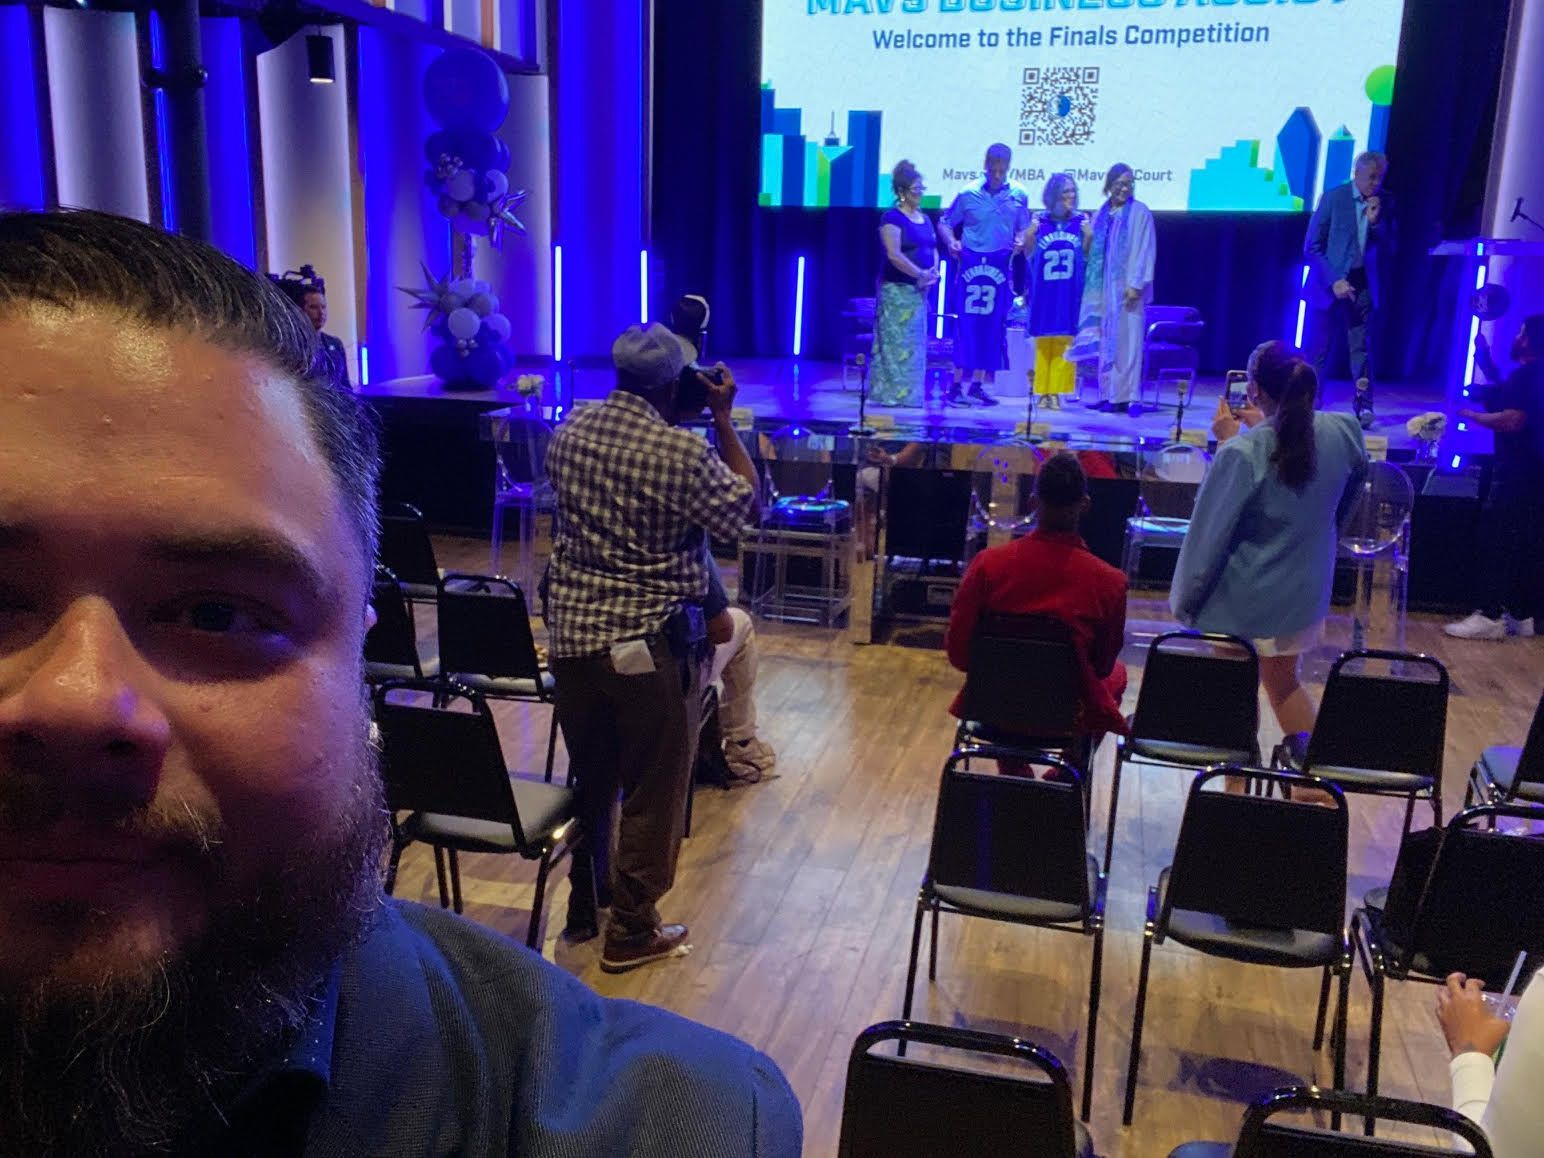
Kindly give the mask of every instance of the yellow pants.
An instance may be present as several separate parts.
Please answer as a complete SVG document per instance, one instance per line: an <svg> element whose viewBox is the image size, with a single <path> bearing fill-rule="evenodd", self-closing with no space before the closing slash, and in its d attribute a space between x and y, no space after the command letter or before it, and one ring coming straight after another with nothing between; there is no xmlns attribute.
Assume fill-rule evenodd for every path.
<svg viewBox="0 0 1544 1158"><path fill-rule="evenodd" d="M1033 390L1036 395L1070 395L1076 392L1076 367L1063 356L1073 340L1073 335L1058 336L1038 336L1034 338L1035 348L1035 368Z"/></svg>

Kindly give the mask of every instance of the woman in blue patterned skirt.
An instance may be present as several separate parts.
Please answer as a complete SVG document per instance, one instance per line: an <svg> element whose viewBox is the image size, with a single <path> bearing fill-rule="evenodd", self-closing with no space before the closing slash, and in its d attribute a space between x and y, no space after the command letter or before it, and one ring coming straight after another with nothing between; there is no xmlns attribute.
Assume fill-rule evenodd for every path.
<svg viewBox="0 0 1544 1158"><path fill-rule="evenodd" d="M919 207L925 186L915 166L903 159L895 166L891 177L897 205L883 214L879 231L883 252L877 295L874 354L870 396L875 403L888 406L916 405L921 397L926 367L927 294L938 281L935 235L932 224Z"/></svg>

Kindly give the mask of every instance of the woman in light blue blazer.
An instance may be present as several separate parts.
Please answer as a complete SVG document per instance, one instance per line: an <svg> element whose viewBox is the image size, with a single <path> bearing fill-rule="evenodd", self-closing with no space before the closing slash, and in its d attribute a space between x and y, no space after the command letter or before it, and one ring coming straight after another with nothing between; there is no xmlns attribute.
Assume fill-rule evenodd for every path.
<svg viewBox="0 0 1544 1158"><path fill-rule="evenodd" d="M1252 640L1260 657L1261 679L1274 712L1285 733L1311 731L1317 708L1298 680L1299 655L1317 644L1328 611L1339 531L1366 477L1367 457L1361 430L1352 416L1315 412L1317 378L1313 369L1287 342L1273 341L1258 346L1249 359L1248 404L1236 417L1224 398L1212 425L1220 448L1202 486L1178 562L1169 600L1179 621L1200 630L1233 634Z"/></svg>

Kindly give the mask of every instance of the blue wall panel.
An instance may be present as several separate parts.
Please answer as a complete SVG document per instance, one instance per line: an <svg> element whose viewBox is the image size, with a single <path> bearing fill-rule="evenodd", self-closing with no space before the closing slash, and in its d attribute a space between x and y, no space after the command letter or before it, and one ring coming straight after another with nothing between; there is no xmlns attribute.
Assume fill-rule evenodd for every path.
<svg viewBox="0 0 1544 1158"><path fill-rule="evenodd" d="M0 204L10 208L42 208L46 197L39 135L40 121L32 56L33 49L28 8L22 6L0 7L0 122L5 128L0 134Z"/></svg>

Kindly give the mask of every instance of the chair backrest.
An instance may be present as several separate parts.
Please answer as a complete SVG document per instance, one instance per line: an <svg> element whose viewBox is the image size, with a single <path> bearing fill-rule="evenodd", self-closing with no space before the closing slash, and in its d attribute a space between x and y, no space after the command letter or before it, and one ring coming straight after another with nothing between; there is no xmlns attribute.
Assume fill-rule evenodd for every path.
<svg viewBox="0 0 1544 1158"><path fill-rule="evenodd" d="M501 436L495 442L500 467L499 482L501 491L512 485L530 486L544 482L547 478L545 462L548 445L553 433L552 427L541 417L531 414L511 413L498 420L497 429Z"/></svg>
<svg viewBox="0 0 1544 1158"><path fill-rule="evenodd" d="M1093 903L1089 886L1082 772L1063 760L1042 753L1031 757L1019 750L987 747L952 753L943 769L929 857L928 878L930 884L982 890L1073 905L1089 913ZM961 769L966 760L999 758L1062 770L1063 780L1055 782L1022 776L966 772Z"/></svg>
<svg viewBox="0 0 1544 1158"><path fill-rule="evenodd" d="M407 601L395 575L388 567L377 564L372 589L372 605L376 613L376 622L367 634L364 643L364 659L369 663L411 667L415 676L421 677L423 673L417 648L416 632Z"/></svg>
<svg viewBox="0 0 1544 1158"><path fill-rule="evenodd" d="M1419 887L1413 914L1400 911L1402 890L1392 889L1385 923L1400 952L1399 965L1405 969L1418 953L1441 975L1457 970L1501 986L1519 952L1544 954L1544 835L1490 831L1491 818L1510 817L1544 824L1544 806L1515 803L1474 807L1454 816L1444 829L1423 887Z"/></svg>
<svg viewBox="0 0 1544 1158"><path fill-rule="evenodd" d="M1139 738L1186 743L1251 752L1257 747L1259 727L1258 708L1259 671L1257 654L1249 641L1230 635L1178 631L1161 634L1148 647L1133 723L1133 734Z"/></svg>
<svg viewBox="0 0 1544 1158"><path fill-rule="evenodd" d="M523 835L493 716L485 699L473 692L422 681L390 681L379 686L374 697L375 720L381 732L382 754L381 761L387 808L391 811L423 811L510 825L519 843ZM399 702L402 696L415 693L437 694L444 706Z"/></svg>
<svg viewBox="0 0 1544 1158"><path fill-rule="evenodd" d="M979 621L971 641L962 708L963 718L1011 733L1035 737L1065 737L1081 733L1081 674L1070 628L1053 616L988 614Z"/></svg>
<svg viewBox="0 0 1544 1158"><path fill-rule="evenodd" d="M1365 481L1341 527L1340 544L1344 551L1353 556L1376 555L1402 541L1409 523L1414 503L1414 487L1407 473L1396 464L1380 460L1370 463Z"/></svg>
<svg viewBox="0 0 1544 1158"><path fill-rule="evenodd" d="M872 1026L858 1035L850 1054L838 1148L839 1158L935 1158L939 1155L993 1155L1034 1154L1049 1158L1072 1158L1077 1146L1070 1083L1063 1065L1051 1053L1027 1041L979 1031L894 1020ZM929 1047L980 1063L984 1057L1009 1059L1012 1071L961 1068L915 1057L915 1047ZM877 1052L877 1048L892 1041L914 1047L910 1058Z"/></svg>
<svg viewBox="0 0 1544 1158"><path fill-rule="evenodd" d="M1516 779L1513 786L1513 793L1523 784L1544 784L1544 695L1541 696L1519 756Z"/></svg>
<svg viewBox="0 0 1544 1158"><path fill-rule="evenodd" d="M833 453L829 445L829 440L795 424L789 424L768 435L759 436L760 447L767 493L763 511L779 497L828 497L834 486Z"/></svg>
<svg viewBox="0 0 1544 1158"><path fill-rule="evenodd" d="M1183 443L1171 443L1154 452L1145 462L1140 477L1140 493L1142 509L1148 515L1167 518L1188 519L1192 516L1197 495L1211 465L1211 457L1204 449Z"/></svg>
<svg viewBox="0 0 1544 1158"><path fill-rule="evenodd" d="M1339 789L1329 785L1333 806L1224 791L1223 776L1242 772L1236 768L1203 771L1192 783L1176 844L1162 919L1164 926L1173 908L1214 914L1246 925L1338 935L1345 926L1349 810ZM1249 770L1249 775L1284 785L1323 785L1300 775Z"/></svg>
<svg viewBox="0 0 1544 1158"><path fill-rule="evenodd" d="M1450 681L1445 667L1434 658L1420 654L1361 649L1342 654L1331 667L1307 749L1305 771L1321 767L1341 767L1439 777L1442 771ZM1375 665L1388 667L1381 673L1370 670Z"/></svg>
<svg viewBox="0 0 1544 1158"><path fill-rule="evenodd" d="M971 513L971 529L976 532L987 531L1022 535L1033 527L1035 514L1030 480L1037 474L1044 457L1038 447L987 447L978 454L973 465L973 491Z"/></svg>
<svg viewBox="0 0 1544 1158"><path fill-rule="evenodd" d="M446 575L437 600L441 670L450 673L539 680L540 669L525 596L517 584L501 577L453 573Z"/></svg>
<svg viewBox="0 0 1544 1158"><path fill-rule="evenodd" d="M1164 304L1150 304L1145 307L1144 321L1147 326L1162 323L1174 323L1197 322L1201 320L1200 312L1196 307Z"/></svg>
<svg viewBox="0 0 1544 1158"><path fill-rule="evenodd" d="M414 506L404 503L387 503L382 505L379 561L390 569L401 583L434 585L439 581L438 567L428 529L422 513Z"/></svg>
<svg viewBox="0 0 1544 1158"><path fill-rule="evenodd" d="M1492 1158L1492 1150L1482 1129L1463 1115L1441 1106L1312 1087L1280 1089L1262 1097L1247 1110L1233 1158L1409 1158L1432 1158L1455 1153L1451 1148L1396 1140L1388 1137L1326 1131L1272 1120L1277 1114L1314 1110L1428 1127L1459 1135L1473 1148L1476 1158Z"/></svg>

